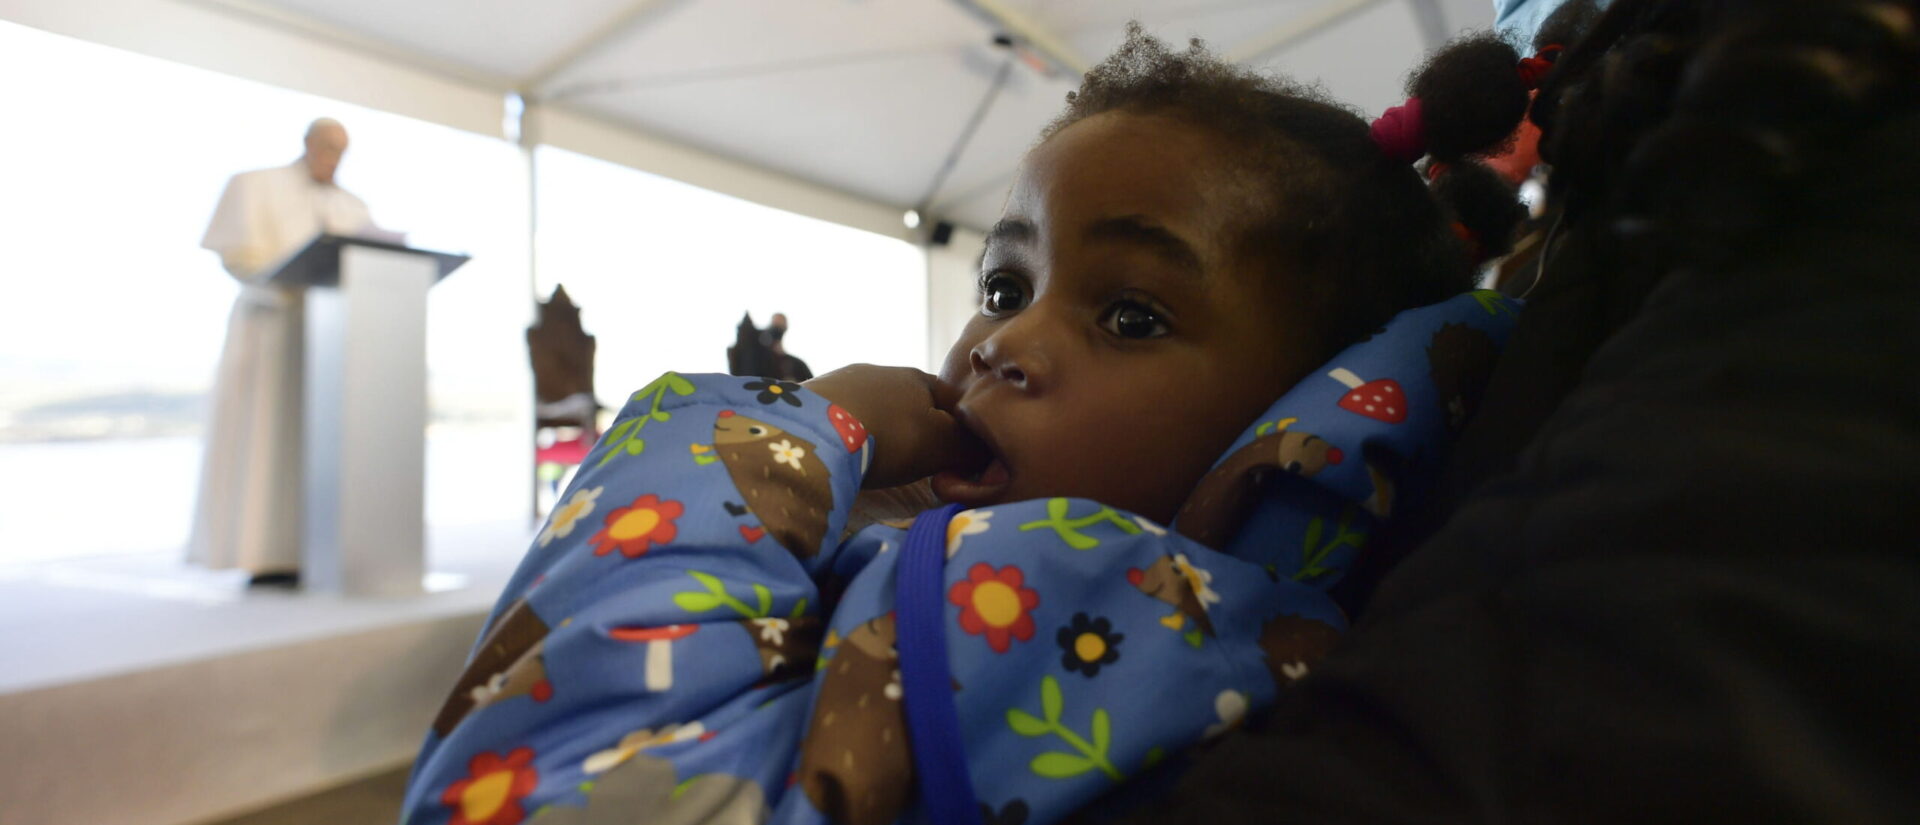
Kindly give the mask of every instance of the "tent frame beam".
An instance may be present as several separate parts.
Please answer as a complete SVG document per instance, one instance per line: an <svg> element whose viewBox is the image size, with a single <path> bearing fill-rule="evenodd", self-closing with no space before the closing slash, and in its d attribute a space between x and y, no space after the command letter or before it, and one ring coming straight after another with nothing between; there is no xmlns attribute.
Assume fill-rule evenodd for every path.
<svg viewBox="0 0 1920 825"><path fill-rule="evenodd" d="M424 55L390 43L255 0L183 0L188 4L205 8L219 14L270 27L423 71L437 76L484 89L504 92L514 87L514 79L469 66Z"/></svg>
<svg viewBox="0 0 1920 825"><path fill-rule="evenodd" d="M1249 38L1228 52L1224 57L1232 63L1247 64L1267 59L1293 45L1316 35L1386 0L1329 0L1329 1L1273 28Z"/></svg>
<svg viewBox="0 0 1920 825"><path fill-rule="evenodd" d="M535 70L519 80L514 86L525 97L537 97L544 93L556 79L605 46L633 32L645 21L678 0L634 0L547 60Z"/></svg>
<svg viewBox="0 0 1920 825"><path fill-rule="evenodd" d="M1003 34L1013 40L1015 45L1025 49L1047 62L1054 70L1072 78L1079 78L1093 65L1088 59L1054 32L1001 0L953 0L956 4L994 27L997 34Z"/></svg>

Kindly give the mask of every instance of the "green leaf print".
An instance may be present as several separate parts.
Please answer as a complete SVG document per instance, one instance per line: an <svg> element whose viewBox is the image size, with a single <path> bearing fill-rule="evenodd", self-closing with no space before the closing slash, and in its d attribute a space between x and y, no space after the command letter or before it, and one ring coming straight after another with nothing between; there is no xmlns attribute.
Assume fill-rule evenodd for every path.
<svg viewBox="0 0 1920 825"><path fill-rule="evenodd" d="M696 613L708 611L719 607L722 603L719 598L710 593L684 592L675 595L673 600L676 605L686 611Z"/></svg>
<svg viewBox="0 0 1920 825"><path fill-rule="evenodd" d="M684 396L692 394L695 390L693 384L676 373L670 371L662 375L661 380L665 381L669 389L677 395Z"/></svg>
<svg viewBox="0 0 1920 825"><path fill-rule="evenodd" d="M1512 309L1499 292L1492 290L1476 290L1470 293L1485 311L1490 315L1498 315L1503 311L1511 313Z"/></svg>
<svg viewBox="0 0 1920 825"><path fill-rule="evenodd" d="M1357 551L1363 548L1367 538L1367 533L1349 530L1356 508L1349 505L1344 510L1332 536L1322 545L1321 540L1325 531L1324 518L1314 517L1310 522L1304 536L1302 566L1290 577L1295 581L1304 581L1334 571L1324 564L1334 550L1343 545L1353 547Z"/></svg>
<svg viewBox="0 0 1920 825"><path fill-rule="evenodd" d="M771 592L763 585L752 584L759 602L757 610L740 601L727 592L724 583L714 576L695 570L687 570L688 574L703 586L707 592L688 591L675 594L673 601L681 609L694 613L704 612L723 606L730 608L748 620L765 618L771 614L772 602Z"/></svg>
<svg viewBox="0 0 1920 825"><path fill-rule="evenodd" d="M1042 736L1050 732L1051 728L1047 723L1018 708L1009 708L1006 715L1010 727L1017 733L1023 736L1032 737Z"/></svg>
<svg viewBox="0 0 1920 825"><path fill-rule="evenodd" d="M1254 432L1256 437L1264 436L1271 432L1283 431L1289 428L1292 424L1297 422L1298 418L1291 417L1260 423Z"/></svg>
<svg viewBox="0 0 1920 825"><path fill-rule="evenodd" d="M1022 708L1009 708L1006 715L1009 727L1022 737L1056 736L1079 754L1051 751L1041 753L1032 760L1029 767L1035 774L1052 779L1070 778L1097 769L1117 783L1126 777L1112 765L1108 756L1112 733L1110 716L1104 708L1094 708L1090 725L1091 743L1061 722L1065 704L1057 680L1052 676L1044 676L1041 683L1041 717L1036 717Z"/></svg>
<svg viewBox="0 0 1920 825"><path fill-rule="evenodd" d="M1052 779L1064 779L1074 777L1093 769L1096 765L1091 759L1057 751L1048 751L1040 754L1031 761L1030 768L1035 774Z"/></svg>
<svg viewBox="0 0 1920 825"><path fill-rule="evenodd" d="M617 455L637 456L644 452L647 443L639 435L648 422L670 420L672 415L659 409L666 393L671 392L679 396L686 396L695 392L692 383L672 372L667 372L635 393L631 398L636 401L651 396L651 407L649 413L628 418L614 427L602 441L608 445L597 466L603 466Z"/></svg>
<svg viewBox="0 0 1920 825"><path fill-rule="evenodd" d="M1043 715L1048 724L1058 724L1063 708L1063 700L1056 680L1049 676L1043 680L1041 693Z"/></svg>
<svg viewBox="0 0 1920 825"><path fill-rule="evenodd" d="M1025 531L1043 528L1052 528L1068 546L1077 550L1087 550L1099 546L1099 540L1080 531L1081 529L1102 522L1108 522L1129 536L1143 532L1140 527L1121 516L1111 508L1102 506L1099 510L1088 516L1070 519L1070 501L1065 498L1053 498L1048 501L1047 508L1048 518L1021 525L1018 530Z"/></svg>

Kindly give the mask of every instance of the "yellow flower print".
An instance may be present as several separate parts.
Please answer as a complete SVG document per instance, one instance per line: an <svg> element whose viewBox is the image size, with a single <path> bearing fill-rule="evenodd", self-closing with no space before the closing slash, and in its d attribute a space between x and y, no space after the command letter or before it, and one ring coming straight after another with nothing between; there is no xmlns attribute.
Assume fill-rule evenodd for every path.
<svg viewBox="0 0 1920 825"><path fill-rule="evenodd" d="M984 533L990 529L990 522L993 512L988 510L967 510L956 513L949 522L947 528L947 555L950 559L961 547L964 537Z"/></svg>
<svg viewBox="0 0 1920 825"><path fill-rule="evenodd" d="M788 465L797 471L803 471L800 461L806 454L805 449L795 445L789 440L782 440L768 445L776 462Z"/></svg>
<svg viewBox="0 0 1920 825"><path fill-rule="evenodd" d="M1186 580L1192 592L1204 607L1221 601L1220 595L1211 589L1210 584L1213 577L1211 572L1195 567L1185 554L1175 554L1174 563L1178 571Z"/></svg>
<svg viewBox="0 0 1920 825"><path fill-rule="evenodd" d="M563 538L570 534L578 521L594 511L597 499L604 490L604 486L589 489L579 490L567 502L552 513L547 524L538 537L539 546L545 547L555 538Z"/></svg>
<svg viewBox="0 0 1920 825"><path fill-rule="evenodd" d="M603 773L617 766L642 751L654 747L692 740L702 736L706 731L700 721L682 725L668 725L656 732L651 729L643 729L627 734L612 748L599 751L589 756L583 764L583 770L589 775Z"/></svg>

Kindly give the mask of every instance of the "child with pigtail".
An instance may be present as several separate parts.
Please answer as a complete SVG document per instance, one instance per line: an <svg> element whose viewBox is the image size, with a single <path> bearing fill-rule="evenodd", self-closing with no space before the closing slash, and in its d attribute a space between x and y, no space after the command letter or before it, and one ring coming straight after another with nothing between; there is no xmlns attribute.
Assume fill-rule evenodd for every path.
<svg viewBox="0 0 1920 825"><path fill-rule="evenodd" d="M1503 252L1519 213L1511 192L1473 159L1500 147L1527 107L1521 56L1489 37L1454 44L1414 79L1415 102L1374 125L1309 90L1220 62L1198 46L1176 54L1134 26L1124 46L1092 71L1025 160L981 259L980 306L936 376L904 368L850 366L804 383L669 374L638 394L594 452L508 587L475 654L424 745L406 801L409 823L682 821L816 823L1054 821L1233 727L1314 669L1347 622L1330 591L1379 527L1420 497L1451 436L1467 419L1518 306L1490 293L1470 293L1479 260ZM925 482L946 505L917 519L844 533L858 491ZM1447 76L1498 67L1511 81L1473 89ZM1438 201L1412 163L1427 155L1438 170Z"/></svg>

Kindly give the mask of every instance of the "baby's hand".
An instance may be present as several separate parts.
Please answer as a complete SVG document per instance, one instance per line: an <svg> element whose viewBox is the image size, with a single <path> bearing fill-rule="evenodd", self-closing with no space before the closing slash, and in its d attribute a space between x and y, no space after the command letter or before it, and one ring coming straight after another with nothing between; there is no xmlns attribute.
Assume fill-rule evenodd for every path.
<svg viewBox="0 0 1920 825"><path fill-rule="evenodd" d="M874 438L874 454L862 486L869 489L890 487L918 480L944 470L972 471L991 459L984 445L958 422L949 411L958 400L957 393L934 376L911 368L856 364L805 381L802 385L841 407L857 418Z"/></svg>

